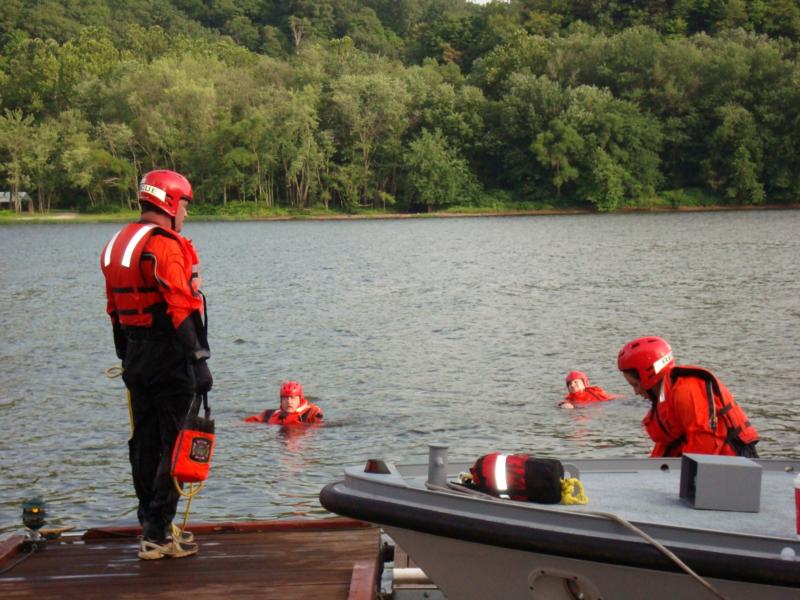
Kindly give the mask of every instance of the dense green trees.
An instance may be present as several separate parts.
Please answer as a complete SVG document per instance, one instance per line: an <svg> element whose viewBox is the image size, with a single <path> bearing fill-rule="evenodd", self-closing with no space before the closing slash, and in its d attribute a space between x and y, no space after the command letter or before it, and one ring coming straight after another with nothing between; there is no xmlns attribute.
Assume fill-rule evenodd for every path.
<svg viewBox="0 0 800 600"><path fill-rule="evenodd" d="M432 133L424 128L419 137L411 141L404 162L407 169L408 184L406 188L412 203L425 206L428 211L441 209L454 202L468 203L478 195L478 184L466 161L459 155L458 151L450 147L441 132L437 130Z"/></svg>
<svg viewBox="0 0 800 600"><path fill-rule="evenodd" d="M0 21L0 173L4 189L29 191L43 212L53 206L107 207L135 205L136 180L152 167L179 168L195 182L199 204L224 205L236 200L258 207L418 210L490 202L500 194L517 202L608 209L654 204L665 191L674 203L679 188L697 188L723 203L795 202L800 196L800 44L800 7L793 1L586 2L582 0L515 0L479 6L460 0L319 0L135 1L7 0Z"/></svg>
<svg viewBox="0 0 800 600"><path fill-rule="evenodd" d="M639 199L651 197L661 180L658 152L660 148L661 135L658 123L652 116L642 114L634 103L614 98L609 91L592 86L565 87L543 75L538 77L528 72L512 74L508 89L498 102L502 116L503 154L508 185L520 181L528 195L535 196L555 190L558 197L584 198L602 210L612 210Z"/></svg>

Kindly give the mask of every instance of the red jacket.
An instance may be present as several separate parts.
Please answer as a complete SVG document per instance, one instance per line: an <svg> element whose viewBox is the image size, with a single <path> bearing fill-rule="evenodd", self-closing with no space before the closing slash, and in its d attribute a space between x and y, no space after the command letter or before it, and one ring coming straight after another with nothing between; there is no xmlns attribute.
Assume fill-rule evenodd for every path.
<svg viewBox="0 0 800 600"><path fill-rule="evenodd" d="M710 372L699 367L685 366L676 366L664 377L659 397L642 422L655 445L651 453L652 457L680 456L684 453L693 453L727 455L738 455L737 445L757 442L759 438L756 430L750 423L747 416L724 385Z"/></svg>
<svg viewBox="0 0 800 600"><path fill-rule="evenodd" d="M610 394L598 386L590 386L581 391L569 393L564 398L563 402L568 402L574 404L587 404L611 400L621 397L614 394Z"/></svg>
<svg viewBox="0 0 800 600"><path fill-rule="evenodd" d="M162 305L176 330L193 311L203 311L203 298L192 285L193 267L198 262L196 253L190 242L177 233L150 223L132 223L123 228L108 242L101 255L101 268L106 278L107 311L113 322L126 326L151 327L153 322L153 312Z"/></svg>
<svg viewBox="0 0 800 600"><path fill-rule="evenodd" d="M306 402L295 412L291 413L284 412L279 409L268 409L258 414L246 418L244 422L254 422L281 425L290 425L311 424L323 421L323 414L320 408L316 405Z"/></svg>

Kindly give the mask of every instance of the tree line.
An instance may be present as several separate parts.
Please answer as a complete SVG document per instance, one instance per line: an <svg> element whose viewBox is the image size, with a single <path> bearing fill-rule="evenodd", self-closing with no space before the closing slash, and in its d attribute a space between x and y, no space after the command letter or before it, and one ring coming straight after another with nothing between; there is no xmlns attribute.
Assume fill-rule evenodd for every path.
<svg viewBox="0 0 800 600"><path fill-rule="evenodd" d="M45 2L10 0L0 25L0 168L8 190L32 193L39 211L61 206L98 210L135 206L137 180L149 168L173 168L186 174L194 184L199 209L259 211L273 208L414 211L461 207L593 207L605 211L663 203L680 204L695 193L718 204L794 203L800 195L800 73L798 66L800 6L791 1L695 0L680 2L588 2L576 0L494 2L483 7L458 0L173 1L131 2L112 0Z"/></svg>

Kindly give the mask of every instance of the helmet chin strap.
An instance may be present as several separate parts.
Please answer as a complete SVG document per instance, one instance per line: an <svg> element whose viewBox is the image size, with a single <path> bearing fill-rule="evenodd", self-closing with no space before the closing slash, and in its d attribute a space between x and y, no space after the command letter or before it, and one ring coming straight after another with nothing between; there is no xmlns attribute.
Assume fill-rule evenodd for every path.
<svg viewBox="0 0 800 600"><path fill-rule="evenodd" d="M663 379L654 386L646 391L651 400L654 406L658 403L664 401L664 384Z"/></svg>

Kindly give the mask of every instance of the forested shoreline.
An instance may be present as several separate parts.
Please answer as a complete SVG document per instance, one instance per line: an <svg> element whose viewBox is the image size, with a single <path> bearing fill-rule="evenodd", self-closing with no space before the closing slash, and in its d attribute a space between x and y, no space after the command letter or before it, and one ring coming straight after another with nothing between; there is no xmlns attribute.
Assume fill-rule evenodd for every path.
<svg viewBox="0 0 800 600"><path fill-rule="evenodd" d="M0 189L29 193L38 212L57 208L96 212L136 208L136 183L143 172L158 167L178 169L194 182L197 212L248 216L284 211L421 212L458 207L467 210L587 209L609 211L644 207L788 205L800 199L800 5L792 0L701 0L639 2L515 0L478 5L460 0L149 0L5 0L0 27Z"/></svg>

